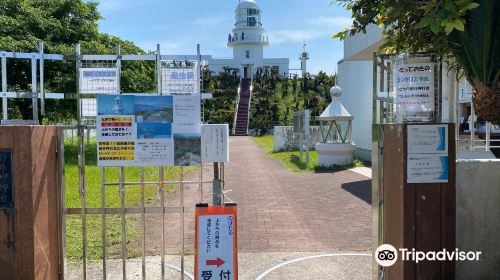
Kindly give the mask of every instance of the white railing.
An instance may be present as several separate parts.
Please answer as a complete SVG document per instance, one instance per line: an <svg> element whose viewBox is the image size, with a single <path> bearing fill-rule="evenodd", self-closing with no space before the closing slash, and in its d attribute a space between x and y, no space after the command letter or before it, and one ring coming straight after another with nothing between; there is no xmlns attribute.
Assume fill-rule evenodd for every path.
<svg viewBox="0 0 500 280"><path fill-rule="evenodd" d="M234 43L237 42L256 42L261 43L261 42L269 44L268 36L247 34L241 35L235 34L237 35L229 35L228 38L228 44Z"/></svg>
<svg viewBox="0 0 500 280"><path fill-rule="evenodd" d="M240 99L241 85L242 78L240 78L240 84L237 91L236 109L233 122L232 133L234 136L236 133L236 128L238 112Z"/></svg>

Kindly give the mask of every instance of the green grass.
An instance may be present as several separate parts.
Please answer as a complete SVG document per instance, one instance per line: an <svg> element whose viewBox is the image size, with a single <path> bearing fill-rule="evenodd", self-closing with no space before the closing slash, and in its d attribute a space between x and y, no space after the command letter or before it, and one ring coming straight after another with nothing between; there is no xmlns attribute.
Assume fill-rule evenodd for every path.
<svg viewBox="0 0 500 280"><path fill-rule="evenodd" d="M81 208L82 204L79 193L78 148L77 139L66 139L65 146L65 160L66 208ZM85 177L87 189L86 198L87 208L101 208L101 184L100 169L97 165L96 155L97 157L95 138L85 145L85 156L86 160ZM82 224L82 215L66 215L66 245L67 257L71 262L83 259ZM87 219L88 259L95 260L102 258L102 250L101 215L92 215L88 214ZM118 256L121 248L121 215L107 215L106 237L107 239L108 257ZM127 243L132 244L139 243L141 232L139 215L127 215ZM118 186L106 186L106 208L121 208L121 202ZM133 207L140 206L141 193L140 186L126 186L126 207ZM146 205L159 205L158 186L151 185L145 187L144 193ZM140 168L134 167L125 167L125 182L140 182ZM180 167L166 167L164 173L164 179L169 180L175 180L180 178ZM145 181L154 182L158 181L159 168L145 167ZM106 182L118 183L119 178L119 168L106 168ZM129 257L135 257L140 255L140 251L132 245L127 251ZM168 185L164 187L167 192L174 190L173 186ZM185 168L185 173L191 172L194 168Z"/></svg>
<svg viewBox="0 0 500 280"><path fill-rule="evenodd" d="M253 137L253 140L260 146L261 146L270 157L278 161L285 167L295 172L309 172L332 171L337 171L356 167L360 167L365 166L363 162L359 159L355 158L351 165L343 166L330 166L328 167L318 165L318 154L315 150L310 151L310 162L308 166L306 163L305 156L305 152L303 152L303 157L301 161L300 156L300 151L286 151L274 152L274 139L272 135L266 135L261 137Z"/></svg>

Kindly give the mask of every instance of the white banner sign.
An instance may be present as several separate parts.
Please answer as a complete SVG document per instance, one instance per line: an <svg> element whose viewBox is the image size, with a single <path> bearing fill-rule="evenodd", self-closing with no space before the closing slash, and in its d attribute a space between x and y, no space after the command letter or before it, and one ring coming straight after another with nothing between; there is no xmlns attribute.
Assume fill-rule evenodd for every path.
<svg viewBox="0 0 500 280"><path fill-rule="evenodd" d="M192 94L200 92L200 79L197 64L191 68L162 68L162 94Z"/></svg>
<svg viewBox="0 0 500 280"><path fill-rule="evenodd" d="M206 124L201 126L202 156L202 163L225 162L229 162L229 126L226 124Z"/></svg>
<svg viewBox="0 0 500 280"><path fill-rule="evenodd" d="M420 113L430 113L434 112L435 108L434 64L435 63L415 63L411 64L403 63L396 63L394 70L394 80L396 95L396 101L399 112L404 116L402 117L422 115Z"/></svg>
<svg viewBox="0 0 500 280"><path fill-rule="evenodd" d="M103 93L119 93L118 84L118 72L117 68L80 68L80 74L79 81L80 93L100 94Z"/></svg>
<svg viewBox="0 0 500 280"><path fill-rule="evenodd" d="M422 153L448 153L448 125L408 125L408 137L407 148L408 154Z"/></svg>
<svg viewBox="0 0 500 280"><path fill-rule="evenodd" d="M459 102L462 103L468 103L472 102L473 91L473 87L472 86L467 80L463 78L459 83Z"/></svg>
<svg viewBox="0 0 500 280"><path fill-rule="evenodd" d="M407 183L439 183L448 182L448 139L449 135L448 130L448 125L444 124L436 125L407 125Z"/></svg>
<svg viewBox="0 0 500 280"><path fill-rule="evenodd" d="M448 182L448 155L442 154L408 154L407 171L407 183L443 183Z"/></svg>

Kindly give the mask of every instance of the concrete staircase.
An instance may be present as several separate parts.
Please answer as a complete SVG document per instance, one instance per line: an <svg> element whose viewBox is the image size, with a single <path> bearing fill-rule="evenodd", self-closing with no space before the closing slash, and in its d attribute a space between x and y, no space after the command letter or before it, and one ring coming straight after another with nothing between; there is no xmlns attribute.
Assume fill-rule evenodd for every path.
<svg viewBox="0 0 500 280"><path fill-rule="evenodd" d="M234 135L239 136L248 136L248 128L249 114L251 98L251 86L252 78L242 78L240 82L240 94L235 124Z"/></svg>

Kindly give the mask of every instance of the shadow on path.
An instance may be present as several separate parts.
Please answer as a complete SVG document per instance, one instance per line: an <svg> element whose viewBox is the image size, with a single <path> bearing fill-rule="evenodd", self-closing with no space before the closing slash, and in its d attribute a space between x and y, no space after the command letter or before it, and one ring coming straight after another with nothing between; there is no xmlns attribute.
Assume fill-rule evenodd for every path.
<svg viewBox="0 0 500 280"><path fill-rule="evenodd" d="M361 199L367 203L371 205L372 202L371 197L371 180L365 180L363 181L358 181L346 183L342 184L341 187L343 189L357 197Z"/></svg>

